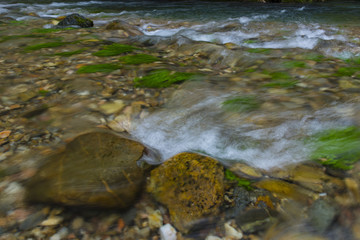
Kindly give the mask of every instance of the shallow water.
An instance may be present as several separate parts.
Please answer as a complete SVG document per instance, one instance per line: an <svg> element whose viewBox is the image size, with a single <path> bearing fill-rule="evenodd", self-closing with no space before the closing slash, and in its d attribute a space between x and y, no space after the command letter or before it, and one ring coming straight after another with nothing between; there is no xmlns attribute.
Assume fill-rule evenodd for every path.
<svg viewBox="0 0 360 240"><path fill-rule="evenodd" d="M249 3L188 1L180 2L152 1L38 1L4 1L0 0L0 15L21 21L34 18L28 14L34 13L43 18L52 18L76 12L95 20L95 26L101 26L115 19L122 19L134 24L150 39L156 38L158 42L177 41L177 45L191 45L191 41L215 43L219 46L228 43L244 48L295 49L331 56L350 58L360 54L360 40L358 36L360 25L360 1L354 1L307 4L271 4ZM224 161L244 161L261 168L269 168L294 162L307 160L311 148L304 143L303 138L323 129L353 125L358 111L354 103L346 103L331 101L322 109L299 109L292 103L282 103L274 110L268 110L266 103L257 111L244 114L225 112L221 103L228 98L246 93L238 89L227 86L217 88L210 84L204 83L193 87L191 83L184 85L163 109L136 123L131 132L137 139L159 151L163 161L181 151L196 151L208 154ZM280 51L277 55L272 51L262 60L269 69L281 69L273 59L283 59L285 53ZM221 51L223 67L229 67L232 58L236 58L236 54L225 49ZM243 63L231 64L241 69L253 64L258 65L249 53ZM261 90L257 91L255 85L248 90L259 96L265 93ZM296 78L311 81L305 72ZM285 97L294 98L302 94L294 92ZM339 113L339 109L345 109L349 114ZM265 119L271 123L257 124Z"/></svg>

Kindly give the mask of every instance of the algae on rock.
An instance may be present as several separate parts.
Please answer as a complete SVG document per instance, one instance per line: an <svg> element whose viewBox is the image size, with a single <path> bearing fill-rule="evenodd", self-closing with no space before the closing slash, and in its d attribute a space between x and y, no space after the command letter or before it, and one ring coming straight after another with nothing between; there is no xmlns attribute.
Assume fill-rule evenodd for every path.
<svg viewBox="0 0 360 240"><path fill-rule="evenodd" d="M188 232L195 223L202 218L212 214L216 214L220 205L222 204L224 192L224 171L222 166L217 161L212 158L193 153L181 153L171 158L155 169L151 171L151 176L148 184L147 189L159 202L167 206L169 210L171 218L176 228L183 232Z"/></svg>
<svg viewBox="0 0 360 240"><path fill-rule="evenodd" d="M354 163L360 160L360 129L354 126L349 127L336 129L331 129L320 132L307 139L307 141L313 149L312 153L310 157L315 160L319 161L321 164L329 166L333 168L346 170L351 169Z"/></svg>
<svg viewBox="0 0 360 240"><path fill-rule="evenodd" d="M134 79L135 86L138 87L159 88L163 88L168 87L175 83L180 83L189 79L195 75L192 73L175 72L171 72L170 70L165 69L161 69L159 70L155 70L151 72L147 75L142 77L138 77Z"/></svg>
<svg viewBox="0 0 360 240"><path fill-rule="evenodd" d="M110 45L105 46L100 50L92 54L95 56L103 57L121 55L119 54L131 52L137 49L139 49L135 47L130 45L128 45L115 43Z"/></svg>

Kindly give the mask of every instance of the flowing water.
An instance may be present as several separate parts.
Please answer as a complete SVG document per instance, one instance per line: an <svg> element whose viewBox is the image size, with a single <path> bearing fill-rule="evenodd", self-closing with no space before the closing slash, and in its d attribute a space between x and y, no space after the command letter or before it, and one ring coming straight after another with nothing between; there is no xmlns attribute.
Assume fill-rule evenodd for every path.
<svg viewBox="0 0 360 240"><path fill-rule="evenodd" d="M213 43L220 45L230 43L240 47L255 49L284 49L290 51L304 50L308 54L313 50L327 57L354 58L360 54L360 40L358 36L360 27L360 1L334 1L326 3L306 4L274 4L192 1L171 2L161 1L29 1L0 0L0 15L14 18L19 21L33 18L29 13L34 13L43 18L52 18L75 12L95 20L95 25L101 26L114 19L120 19L136 24L145 35L145 39L155 39L159 42L177 41L179 45L189 40ZM303 138L324 129L353 125L357 123L359 108L356 104L356 99L347 98L347 102L332 100L318 108L298 108L292 102L307 101L299 99L303 93L298 92L286 95L295 101L273 108L263 103L267 101L266 93L253 89L251 93L261 98L263 104L260 109L250 113L228 113L222 108L222 104L227 98L249 93L228 84L216 86L209 84L213 80L209 79L203 83L193 82L184 85L170 100L166 106L144 119L137 121L131 132L136 138L159 151L163 161L182 151L196 151L208 154L220 159L234 161L244 161L261 168L269 168L293 162L307 160L311 147L304 143ZM282 58L269 53L264 64L271 64L272 58ZM224 59L232 55L224 50L222 54ZM271 123L258 123L267 118ZM333 66L324 66L325 71ZM301 77L308 79L305 72ZM52 26L44 25L46 29Z"/></svg>

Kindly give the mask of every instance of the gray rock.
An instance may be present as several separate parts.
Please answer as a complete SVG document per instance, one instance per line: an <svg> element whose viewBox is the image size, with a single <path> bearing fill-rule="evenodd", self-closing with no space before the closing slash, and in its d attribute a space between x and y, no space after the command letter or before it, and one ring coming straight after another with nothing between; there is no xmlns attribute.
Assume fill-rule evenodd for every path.
<svg viewBox="0 0 360 240"><path fill-rule="evenodd" d="M334 220L336 216L337 214L338 216L338 208L334 204L327 200L323 199L317 199L313 204L308 210L309 220L313 228L320 233L322 233L326 231Z"/></svg>
<svg viewBox="0 0 360 240"><path fill-rule="evenodd" d="M58 23L58 26L64 26L62 27L73 26L78 26L84 28L94 27L93 21L82 16L83 15L77 14L76 13L67 16L62 20Z"/></svg>
<svg viewBox="0 0 360 240"><path fill-rule="evenodd" d="M276 212L261 208L262 209L250 209L236 216L236 223L241 229L243 231L247 233L254 233L256 232L265 230L275 223L276 219L273 217L276 216Z"/></svg>
<svg viewBox="0 0 360 240"><path fill-rule="evenodd" d="M40 210L42 211L37 212L33 214L32 214L28 217L19 225L19 229L22 231L26 231L35 227L43 221L47 216L44 212L44 211Z"/></svg>

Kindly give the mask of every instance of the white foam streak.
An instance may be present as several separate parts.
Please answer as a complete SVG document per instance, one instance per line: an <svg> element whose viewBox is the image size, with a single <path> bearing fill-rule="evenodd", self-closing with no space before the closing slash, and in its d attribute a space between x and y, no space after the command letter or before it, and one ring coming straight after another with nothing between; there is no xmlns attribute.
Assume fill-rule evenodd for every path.
<svg viewBox="0 0 360 240"><path fill-rule="evenodd" d="M310 152L310 147L305 145L303 138L324 129L335 127L343 127L354 123L350 120L354 113L354 105L348 104L339 105L306 115L302 119L283 121L276 126L265 128L259 128L255 126L249 127L249 124L241 123L241 117L238 125L230 127L221 119L221 103L227 96L208 96L197 102L193 95L189 95L183 99L191 99L195 100L194 105L189 107L185 100L185 107L177 106L173 108L168 108L153 114L137 123L131 134L148 146L158 150L161 155L163 161L178 153L189 151L202 152L221 160L245 161L249 164L265 169L307 160ZM274 113L272 114L286 115L290 118L296 114L292 112Z"/></svg>

